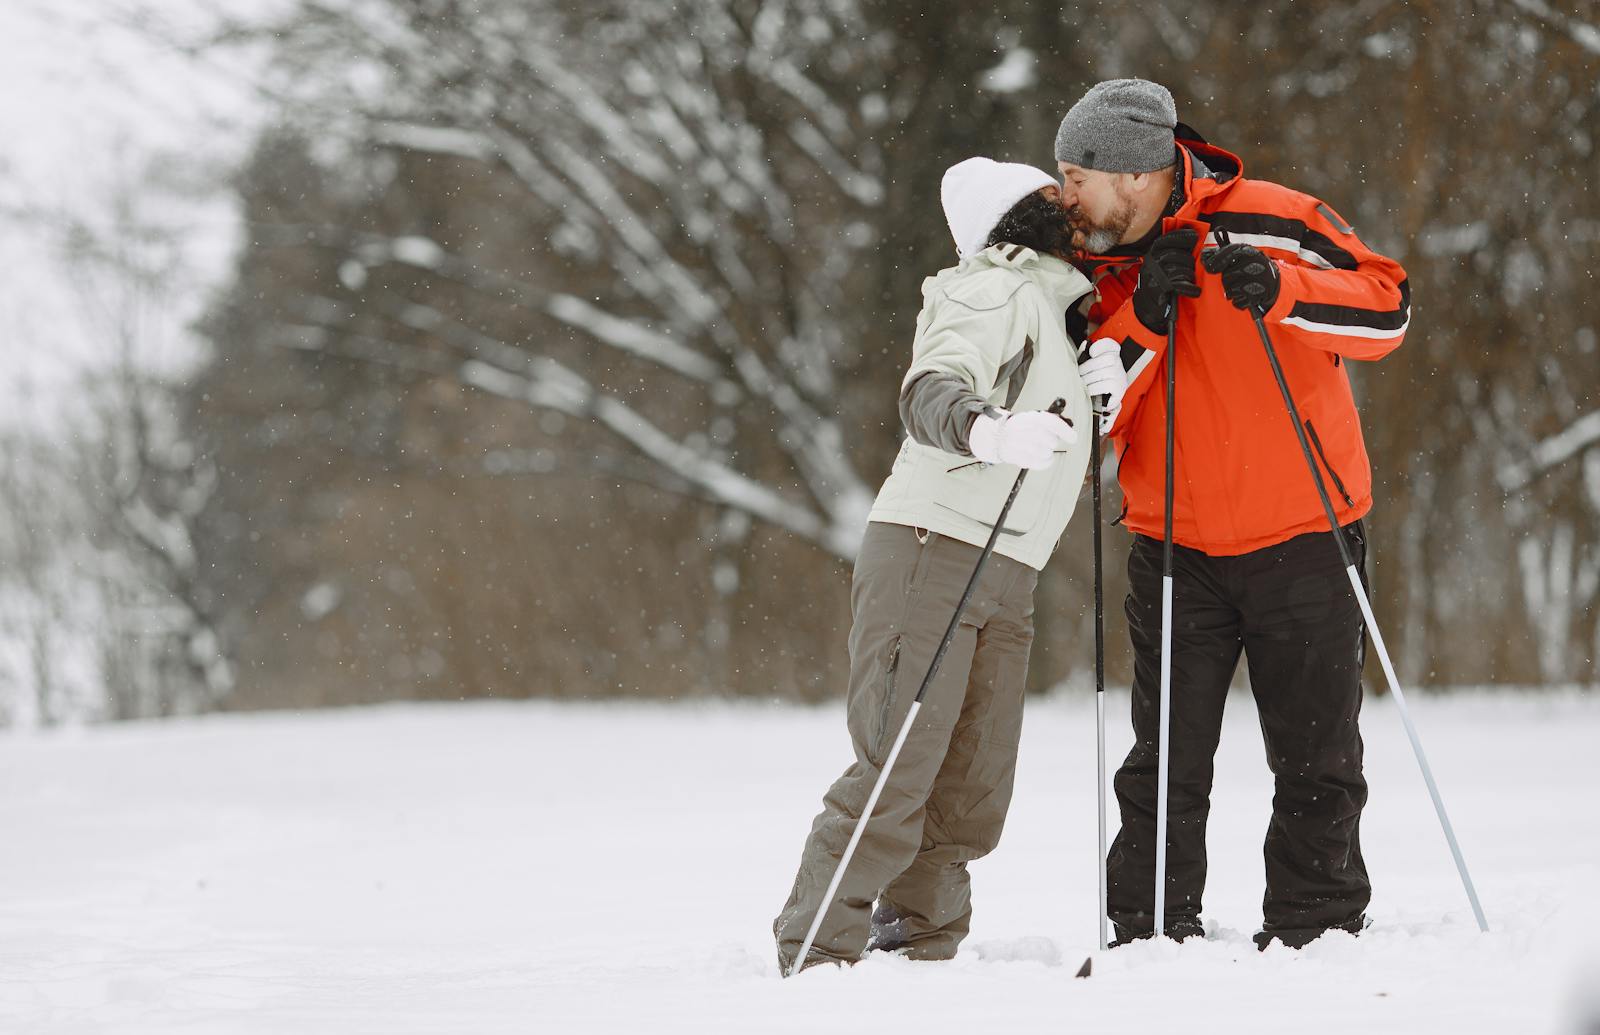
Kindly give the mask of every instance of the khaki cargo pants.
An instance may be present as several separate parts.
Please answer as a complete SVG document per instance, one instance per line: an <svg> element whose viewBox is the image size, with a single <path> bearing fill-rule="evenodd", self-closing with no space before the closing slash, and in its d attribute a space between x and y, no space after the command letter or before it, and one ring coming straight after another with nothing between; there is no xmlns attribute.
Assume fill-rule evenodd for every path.
<svg viewBox="0 0 1600 1035"><path fill-rule="evenodd" d="M969 929L971 909L967 863L992 851L999 839L1012 791L1029 651L1037 570L997 553L990 557L952 642L815 940L810 961L857 960L868 947L897 948L915 959L950 959ZM870 522L854 569L847 720L856 760L830 788L805 844L793 891L774 924L780 965L787 974L885 760L981 552L967 543L903 526Z"/></svg>

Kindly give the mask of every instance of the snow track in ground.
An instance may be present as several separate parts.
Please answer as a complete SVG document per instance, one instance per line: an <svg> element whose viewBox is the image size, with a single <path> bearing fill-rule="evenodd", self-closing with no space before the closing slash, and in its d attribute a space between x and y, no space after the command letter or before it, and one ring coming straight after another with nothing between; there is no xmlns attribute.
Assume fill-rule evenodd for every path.
<svg viewBox="0 0 1600 1035"><path fill-rule="evenodd" d="M784 1032L1427 1032L1579 1031L1600 981L1600 826L1600 697L1473 694L1417 698L1412 706L1494 930L1478 935L1393 707L1372 701L1364 721L1372 796L1363 827L1376 926L1362 938L1330 937L1302 952L1254 950L1270 784L1249 699L1232 700L1216 775L1205 943L1137 945L1097 957L1091 980L1072 979L1094 940L1093 709L1084 698L1030 702L1013 816L998 852L975 865L973 934L956 962L929 965L880 956L848 971L817 970L780 982L767 935L822 791L848 758L839 708L530 704L391 707L318 714L215 718L0 739L0 1031L21 1033ZM1117 758L1127 745L1126 697L1111 698L1108 748Z"/></svg>

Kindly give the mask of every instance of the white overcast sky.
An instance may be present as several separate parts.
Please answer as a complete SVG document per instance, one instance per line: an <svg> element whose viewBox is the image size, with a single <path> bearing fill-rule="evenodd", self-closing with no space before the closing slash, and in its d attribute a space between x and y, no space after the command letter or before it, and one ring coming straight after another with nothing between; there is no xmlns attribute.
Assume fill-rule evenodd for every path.
<svg viewBox="0 0 1600 1035"><path fill-rule="evenodd" d="M219 184L247 149L261 109L235 67L202 64L161 41L166 33L193 33L221 6L261 11L264 0L65 0L0 0L0 421L70 419L73 379L85 367L109 362L114 353L97 307L105 301L64 260L62 222L69 218L103 229L118 198L130 199L138 213L174 230L179 238L183 287L175 297L149 309L141 326L141 360L168 368L194 354L184 329L203 308L207 295L228 272L237 232L235 209ZM153 190L145 185L151 163L164 163L179 189Z"/></svg>

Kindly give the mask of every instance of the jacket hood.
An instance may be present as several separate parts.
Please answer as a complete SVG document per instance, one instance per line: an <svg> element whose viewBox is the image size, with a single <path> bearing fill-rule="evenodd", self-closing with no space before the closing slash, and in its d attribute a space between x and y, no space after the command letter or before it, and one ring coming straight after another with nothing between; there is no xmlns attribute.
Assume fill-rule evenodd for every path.
<svg viewBox="0 0 1600 1035"><path fill-rule="evenodd" d="M1238 155L1205 141L1201 135L1186 124L1180 122L1174 133L1185 165L1186 187L1185 202L1175 214L1176 218L1183 218L1191 212L1191 206L1201 199L1223 192L1243 176L1243 164Z"/></svg>

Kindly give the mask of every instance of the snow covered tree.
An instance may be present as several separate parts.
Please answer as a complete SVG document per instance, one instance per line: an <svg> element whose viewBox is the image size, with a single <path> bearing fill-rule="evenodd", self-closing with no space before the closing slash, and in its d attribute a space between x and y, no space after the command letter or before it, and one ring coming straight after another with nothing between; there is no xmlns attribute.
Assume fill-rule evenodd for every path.
<svg viewBox="0 0 1600 1035"><path fill-rule="evenodd" d="M853 554L872 492L895 447L894 399L920 278L951 261L937 197L938 172L974 139L949 133L951 112L986 103L946 75L996 65L995 54L958 47L969 26L906 15L904 25L871 21L867 8L849 3L716 3L677 7L395 3L296 6L270 28L230 32L228 44L270 36L279 54L286 118L306 144L298 181L252 216L254 281L213 322L219 362L197 385L214 400L226 397L225 381L275 350L291 370L340 371L339 384L386 386L384 406L398 414L412 392L448 393L503 433L477 455L479 472L530 483L522 516L566 523L540 551L548 565L582 568L605 532L642 566L672 566L676 595L649 586L651 626L627 625L637 644L677 643L695 671L672 684L727 688L735 670L763 666L778 686L826 694L844 599L835 576ZM544 638L629 640L611 607L599 617L546 628ZM546 572L572 594L592 589L592 571ZM629 520L665 529L671 550L657 549ZM692 501L691 509L644 501L641 487ZM563 490L584 478L588 518ZM256 168L269 180L272 156L295 163L269 145ZM370 415L378 399L338 404ZM322 577L305 570L293 582L315 588ZM888 174L894 155L908 160L899 178ZM795 603L815 616L794 628Z"/></svg>
<svg viewBox="0 0 1600 1035"><path fill-rule="evenodd" d="M660 481L850 556L870 492L857 472L836 413L842 373L855 361L855 343L840 315L873 230L862 218L883 199L883 157L871 131L890 117L872 38L849 4L712 3L660 8L630 4L462 4L393 0L355 5L300 4L272 27L302 106L292 110L320 132L344 127L337 145L469 161L492 175L506 210L496 220L539 233L517 242L517 265L488 262L467 250L485 244L459 232L450 240L420 212L413 232L391 236L314 227L319 244L343 250L339 271L346 288L362 291L397 332L427 331L430 368L447 362L462 385L603 426L624 456L647 459ZM459 289L463 302L516 310L522 338L510 341L372 278L375 271L398 266ZM403 366L418 349L384 339L377 360ZM617 372L608 380L597 377L596 355Z"/></svg>
<svg viewBox="0 0 1600 1035"><path fill-rule="evenodd" d="M5 618L0 644L0 707L18 721L46 725L85 720L146 718L211 710L232 692L232 671L214 625L205 573L195 552L194 523L207 501L217 473L190 449L174 410L178 396L170 380L147 362L176 330L171 314L182 281L176 232L137 200L153 184L139 179L117 187L103 209L76 213L39 209L26 214L55 242L76 303L81 333L99 349L104 362L79 376L70 403L43 403L4 431L5 473L0 479L0 612ZM46 349L57 343L35 332L16 335L18 348Z"/></svg>
<svg viewBox="0 0 1600 1035"><path fill-rule="evenodd" d="M899 432L893 404L923 277L952 261L936 188L943 167L977 152L1050 166L1049 140L1064 108L1096 79L1137 73L1169 83L1185 120L1245 158L1247 170L1324 196L1412 273L1416 315L1407 345L1378 368L1354 372L1379 486L1374 528L1375 601L1408 681L1591 680L1596 656L1595 326L1587 288L1596 257L1596 203L1578 169L1590 158L1596 72L1594 19L1522 2L1452 5L1303 3L1266 11L1221 4L921 6L847 0L713 0L700 4L303 0L203 41L204 52L270 47L283 122L241 182L251 237L236 286L209 322L217 357L191 388L190 421L225 475L202 523L245 672L278 672L243 702L300 692L295 667L327 655L306 702L387 696L711 689L824 697L837 685L843 571ZM1086 665L1088 556L1068 550L1041 591L1035 679L1044 685Z"/></svg>

